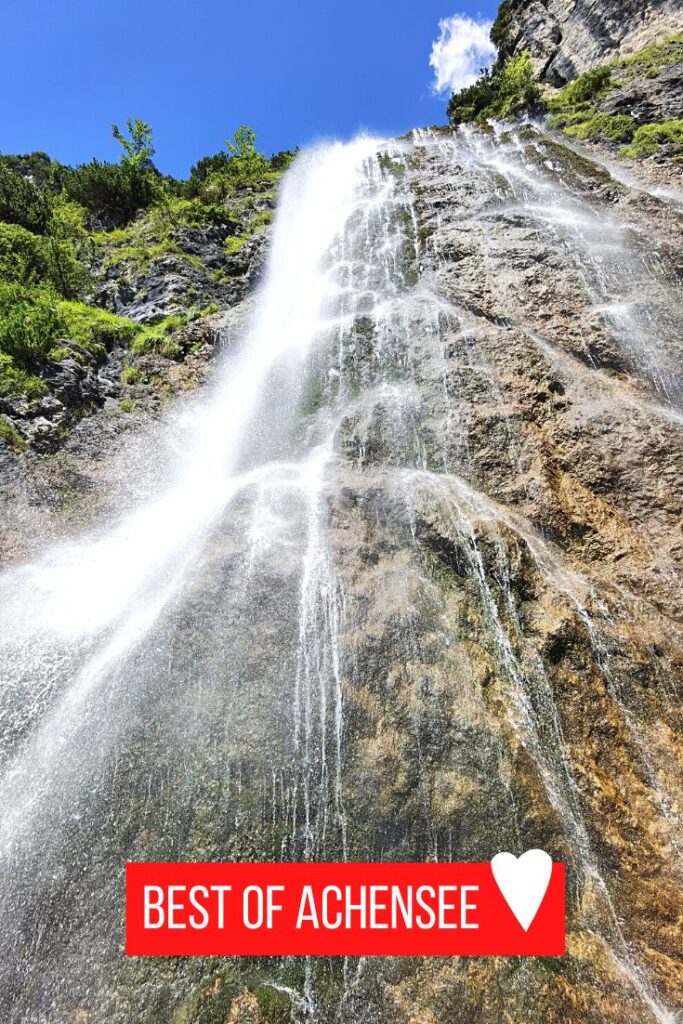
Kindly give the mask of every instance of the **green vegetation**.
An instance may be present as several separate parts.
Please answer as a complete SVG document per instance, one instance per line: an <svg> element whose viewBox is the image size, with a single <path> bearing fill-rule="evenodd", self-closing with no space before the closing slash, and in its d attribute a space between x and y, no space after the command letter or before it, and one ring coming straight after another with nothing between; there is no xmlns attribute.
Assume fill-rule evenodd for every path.
<svg viewBox="0 0 683 1024"><path fill-rule="evenodd" d="M649 124L639 127L633 134L632 141L630 145L622 149L622 155L630 157L645 157L657 154L664 147L671 147L671 154L676 158L683 158L683 120L679 119L656 124Z"/></svg>
<svg viewBox="0 0 683 1024"><path fill-rule="evenodd" d="M143 372L136 368L131 366L128 366L123 369L121 377L123 382L132 385L144 382L145 376Z"/></svg>
<svg viewBox="0 0 683 1024"><path fill-rule="evenodd" d="M188 197L197 197L210 204L223 201L238 189L266 182L274 182L289 167L296 155L296 151L281 151L268 159L256 150L254 130L242 125L235 132L232 139L225 142L225 150L211 156L205 157L192 167L186 190Z"/></svg>
<svg viewBox="0 0 683 1024"><path fill-rule="evenodd" d="M170 254L191 265L201 265L199 257L183 250L182 241L191 229L221 227L227 253L234 252L272 220L272 210L263 208L265 200L273 199L275 183L297 154L286 150L268 158L257 149L254 131L244 126L238 128L221 153L198 160L186 181L163 176L154 165L154 145L151 127L142 120L129 119L124 130L113 124L112 133L122 149L118 163L94 161L75 167L64 166L42 152L20 155L0 155L0 397L39 399L50 391L41 375L49 363L69 358L82 362L102 362L111 346L129 347L134 354L154 352L176 359L185 353L177 337L178 331L193 320L217 311L216 304L145 326L91 305L94 277L116 266L129 278L146 273L154 262ZM122 376L125 383L137 383L144 377L135 367L127 367Z"/></svg>
<svg viewBox="0 0 683 1024"><path fill-rule="evenodd" d="M491 31L491 38L493 42L499 49L500 56L503 60L510 55L508 47L509 32L514 15L517 9L522 6L524 0L503 0L499 7L498 12Z"/></svg>
<svg viewBox="0 0 683 1024"><path fill-rule="evenodd" d="M112 125L112 134L115 140L119 142L123 150L122 161L123 165L148 170L153 169L153 158L155 151L152 138L152 129L147 123L137 119L128 119L127 124L128 137L123 133L116 124Z"/></svg>
<svg viewBox="0 0 683 1024"><path fill-rule="evenodd" d="M47 291L31 289L17 283L0 283L0 354L10 358L11 363L4 361L3 370L21 370L29 372L37 370L47 358L54 339L66 336L66 325L57 308L58 303L55 295Z"/></svg>
<svg viewBox="0 0 683 1024"><path fill-rule="evenodd" d="M581 140L598 137L615 141L628 141L632 136L635 124L628 115L612 115L598 112L595 101L608 93L613 86L612 69L608 66L601 66L582 75L552 98L547 105L552 115L550 121L551 125L562 130L568 135Z"/></svg>
<svg viewBox="0 0 683 1024"><path fill-rule="evenodd" d="M626 87L635 76L644 74L649 78L657 78L666 67L683 59L683 34L679 34L627 57L585 73L553 97L547 104L551 114L550 124L569 136L580 140L597 139L612 142L631 143L620 150L622 155L639 158L657 155L663 147L668 147L675 158L680 158L683 151L680 120L639 125L627 114L611 114L600 110L600 101L621 86Z"/></svg>
<svg viewBox="0 0 683 1024"><path fill-rule="evenodd" d="M90 306L84 303L69 301L59 301L57 305L57 311L65 326L65 336L96 356L103 356L105 349L116 344L129 344L142 329L139 324L105 310Z"/></svg>
<svg viewBox="0 0 683 1024"><path fill-rule="evenodd" d="M550 115L550 125L579 140L598 139L614 143L625 143L621 155L641 158L656 155L664 148L676 160L683 158L682 120L639 126L628 114L607 112L600 107L601 101L621 86L627 86L637 75L655 79L668 67L683 59L683 34L677 34L628 57L619 59L585 73L545 102ZM447 112L451 124L513 119L524 112L540 111L544 104L528 53L513 55L510 44L510 30L515 13L521 6L521 0L503 0L491 33L492 40L499 48L499 58L491 70L485 70L474 84L451 96Z"/></svg>
<svg viewBox="0 0 683 1024"><path fill-rule="evenodd" d="M9 354L0 352L0 397L25 397L29 400L39 398L48 393L48 388L44 381L37 377L18 367L13 359Z"/></svg>
<svg viewBox="0 0 683 1024"><path fill-rule="evenodd" d="M527 110L537 108L540 102L540 93L529 56L527 52L509 57L489 71L484 71L477 82L452 96L448 105L448 116L453 125L470 122L485 121L490 119L509 120Z"/></svg>
<svg viewBox="0 0 683 1024"><path fill-rule="evenodd" d="M620 59L613 64L615 68L629 69L643 73L648 77L655 78L667 67L683 60L683 33L679 33L656 44L650 46L628 57Z"/></svg>
<svg viewBox="0 0 683 1024"><path fill-rule="evenodd" d="M7 444L18 454L24 451L27 446L26 442L19 432L3 417L0 417L0 442Z"/></svg>
<svg viewBox="0 0 683 1024"><path fill-rule="evenodd" d="M549 104L551 110L573 110L580 109L585 104L608 91L612 84L612 72L610 66L602 66L581 75L573 82L562 90Z"/></svg>
<svg viewBox="0 0 683 1024"><path fill-rule="evenodd" d="M201 316L199 310L185 314L179 314L166 316L154 325L142 327L138 326L138 330L132 342L131 350L135 356L150 352L156 352L170 359L178 359L182 354L182 350L178 341L174 336L178 331Z"/></svg>

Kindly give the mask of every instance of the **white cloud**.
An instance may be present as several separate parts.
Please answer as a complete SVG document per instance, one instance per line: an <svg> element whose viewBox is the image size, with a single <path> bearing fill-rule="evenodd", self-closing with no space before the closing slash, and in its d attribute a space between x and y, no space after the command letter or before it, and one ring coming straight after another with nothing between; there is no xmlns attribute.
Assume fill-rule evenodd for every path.
<svg viewBox="0 0 683 1024"><path fill-rule="evenodd" d="M456 14L439 22L440 35L433 44L430 59L430 64L434 70L433 92L438 94L447 91L458 91L476 81L482 68L490 66L496 57L497 49L490 39L491 21L474 19L464 15Z"/></svg>

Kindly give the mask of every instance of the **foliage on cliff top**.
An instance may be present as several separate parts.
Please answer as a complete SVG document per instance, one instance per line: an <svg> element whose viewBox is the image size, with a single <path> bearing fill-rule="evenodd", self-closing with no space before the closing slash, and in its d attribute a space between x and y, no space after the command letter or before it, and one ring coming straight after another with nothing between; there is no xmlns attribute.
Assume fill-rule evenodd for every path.
<svg viewBox="0 0 683 1024"><path fill-rule="evenodd" d="M514 41L510 36L510 30L515 13L524 5L524 0L503 0L499 7L491 32L491 39L498 48L500 54L503 59L511 55L513 51Z"/></svg>
<svg viewBox="0 0 683 1024"><path fill-rule="evenodd" d="M529 56L527 52L508 58L490 70L485 70L477 82L451 96L447 110L451 124L456 125L463 123L496 119L504 120L513 118L524 111L537 107L540 101L540 93Z"/></svg>
<svg viewBox="0 0 683 1024"><path fill-rule="evenodd" d="M185 317L168 317L154 326L146 327L87 304L96 270L126 263L134 271L145 270L153 260L172 254L190 263L199 259L181 250L174 237L179 230L213 226L242 242L266 223L270 215L261 204L296 154L286 151L268 158L257 150L254 131L242 125L220 153L197 162L186 181L162 176L153 164L154 148L151 126L140 120L129 119L124 130L112 125L112 132L122 149L119 163L105 163L95 160L77 167L64 166L43 153L0 156L0 396L42 397L48 390L40 374L51 360L65 357L101 359L113 344L131 345L138 351L156 350L171 356L178 355L171 335L201 311L189 311ZM61 346L58 339L69 339L82 349Z"/></svg>

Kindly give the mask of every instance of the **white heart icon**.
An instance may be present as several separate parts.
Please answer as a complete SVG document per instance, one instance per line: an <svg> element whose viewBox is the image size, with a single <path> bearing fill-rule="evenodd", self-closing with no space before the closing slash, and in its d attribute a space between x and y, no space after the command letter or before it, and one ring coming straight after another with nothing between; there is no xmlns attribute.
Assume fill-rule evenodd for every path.
<svg viewBox="0 0 683 1024"><path fill-rule="evenodd" d="M500 853L492 858L491 867L496 882L510 909L524 930L528 931L544 899L552 873L552 859L547 853L539 849L534 849L526 852L518 858L507 852Z"/></svg>

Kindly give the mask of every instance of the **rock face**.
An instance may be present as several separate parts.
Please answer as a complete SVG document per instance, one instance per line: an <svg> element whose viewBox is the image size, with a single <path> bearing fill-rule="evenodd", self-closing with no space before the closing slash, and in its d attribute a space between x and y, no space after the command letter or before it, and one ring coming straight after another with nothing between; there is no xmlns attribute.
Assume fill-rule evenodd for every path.
<svg viewBox="0 0 683 1024"><path fill-rule="evenodd" d="M142 431L106 484L123 509L151 500L151 529L137 516L81 542L74 568L68 547L30 569L0 576L0 623L12 684L3 694L1 745L11 770L0 777L0 1006L7 1021L104 1024L284 1024L299 1021L351 1024L668 1024L683 1003L680 953L683 645L682 599L683 383L681 376L681 219L678 204L632 188L535 129L421 132L360 165L355 205L325 259L320 333L297 374L266 375L238 462L242 487L193 534L202 456L210 486L219 465L211 455L230 430L234 392ZM121 866L126 860L475 859L539 846L569 865L567 959L274 961L128 960L123 956ZM173 502L152 503L166 483L169 450L180 460L188 444L187 419L201 435L192 487ZM158 535L164 535L174 557L160 562ZM226 388L238 364L226 363L219 379ZM185 530L193 543L174 547Z"/></svg>
<svg viewBox="0 0 683 1024"><path fill-rule="evenodd" d="M512 13L506 25L503 49L506 53L520 53L528 49L542 81L556 87L565 85L580 74L615 58L633 53L668 35L682 31L683 17L678 0L537 0L525 3L512 1L510 5Z"/></svg>
<svg viewBox="0 0 683 1024"><path fill-rule="evenodd" d="M107 269L96 294L98 302L118 315L127 317L140 323L155 323L161 318L212 305L227 308L240 301L253 286L261 270L268 232L255 235L244 243L238 252L227 255L224 242L233 234L231 225L221 227L195 228L185 227L176 229L173 240L181 251L153 261L149 267L141 270L123 263Z"/></svg>

